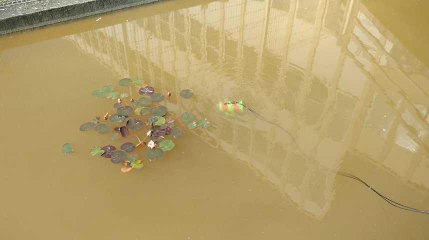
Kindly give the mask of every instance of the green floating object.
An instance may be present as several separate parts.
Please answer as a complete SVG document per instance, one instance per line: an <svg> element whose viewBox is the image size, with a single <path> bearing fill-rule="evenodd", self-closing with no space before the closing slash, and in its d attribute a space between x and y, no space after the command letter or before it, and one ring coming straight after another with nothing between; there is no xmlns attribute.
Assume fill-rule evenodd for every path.
<svg viewBox="0 0 429 240"><path fill-rule="evenodd" d="M74 151L73 145L70 143L65 143L63 146L63 153L68 154L73 153Z"/></svg>
<svg viewBox="0 0 429 240"><path fill-rule="evenodd" d="M94 127L97 125L93 122L87 122L83 124L80 127L80 131L86 131L94 129Z"/></svg>
<svg viewBox="0 0 429 240"><path fill-rule="evenodd" d="M133 103L138 107L146 107L152 104L152 99L149 97L142 97L138 99Z"/></svg>
<svg viewBox="0 0 429 240"><path fill-rule="evenodd" d="M219 111L232 113L235 112L243 112L244 110L244 104L242 100L236 101L231 101L227 100L229 101L218 102L217 107Z"/></svg>
<svg viewBox="0 0 429 240"><path fill-rule="evenodd" d="M198 125L196 121L194 121L190 123L189 122L188 127L190 129L194 129L198 127Z"/></svg>
<svg viewBox="0 0 429 240"><path fill-rule="evenodd" d="M202 127L206 129L210 127L211 125L211 123L206 119L201 119L197 121L197 125Z"/></svg>
<svg viewBox="0 0 429 240"><path fill-rule="evenodd" d="M137 160L131 163L131 167L134 169L140 169L144 167L144 166L141 160Z"/></svg>
<svg viewBox="0 0 429 240"><path fill-rule="evenodd" d="M171 134L174 138L178 138L182 136L183 135L183 131L180 129L176 127L174 129L173 127Z"/></svg>
<svg viewBox="0 0 429 240"><path fill-rule="evenodd" d="M133 80L128 78L124 78L124 79L119 80L119 85L124 87L136 85L143 85L145 81L138 79Z"/></svg>
<svg viewBox="0 0 429 240"><path fill-rule="evenodd" d="M120 138L120 134L118 133L114 133L111 138L112 141L115 141L119 139Z"/></svg>
<svg viewBox="0 0 429 240"><path fill-rule="evenodd" d="M115 91L114 90L112 85L107 85L109 86L104 86L103 88L96 90L92 92L92 95L99 98L107 98L116 99L120 98L120 93Z"/></svg>
<svg viewBox="0 0 429 240"><path fill-rule="evenodd" d="M153 148L155 149L150 149L147 154L147 157L151 160L158 160L162 158L164 154L164 153L161 149L157 148Z"/></svg>
<svg viewBox="0 0 429 240"><path fill-rule="evenodd" d="M118 108L117 109L117 114L121 116L130 116L134 111L134 109L130 106L122 106Z"/></svg>
<svg viewBox="0 0 429 240"><path fill-rule="evenodd" d="M94 90L92 93L93 96L100 98L107 98L113 91L113 87L112 85L108 85L106 86L105 86L100 89Z"/></svg>
<svg viewBox="0 0 429 240"><path fill-rule="evenodd" d="M162 94L158 93L155 93L151 95L151 98L153 102L159 102L163 100L164 100L164 96Z"/></svg>
<svg viewBox="0 0 429 240"><path fill-rule="evenodd" d="M114 114L110 116L109 120L112 122L116 123L120 123L124 122L124 121L126 118L122 116L119 116L118 114Z"/></svg>
<svg viewBox="0 0 429 240"><path fill-rule="evenodd" d="M138 155L134 154L128 154L128 156L127 160L131 162L133 162L139 159Z"/></svg>
<svg viewBox="0 0 429 240"><path fill-rule="evenodd" d="M194 96L194 92L193 94L192 90L188 89L185 89L180 91L180 96L183 98L188 99L193 97Z"/></svg>
<svg viewBox="0 0 429 240"><path fill-rule="evenodd" d="M96 146L92 148L90 154L93 156L101 156L105 151L100 148L102 147Z"/></svg>
<svg viewBox="0 0 429 240"><path fill-rule="evenodd" d="M145 115L149 113L150 111L150 109L146 107L139 107L135 109L134 112L136 115Z"/></svg>
<svg viewBox="0 0 429 240"><path fill-rule="evenodd" d="M195 116L193 114L186 112L182 114L182 120L187 123L188 123L194 120L195 118Z"/></svg>
<svg viewBox="0 0 429 240"><path fill-rule="evenodd" d="M164 140L159 143L159 147L161 150L165 152L168 151L172 150L175 146L174 142L172 140L168 139L169 140Z"/></svg>
<svg viewBox="0 0 429 240"><path fill-rule="evenodd" d="M166 115L167 111L167 108L164 106L160 106L151 110L152 114L153 114L157 116L161 116L161 117L165 115Z"/></svg>
<svg viewBox="0 0 429 240"><path fill-rule="evenodd" d="M132 80L128 78L124 78L124 79L119 80L119 85L122 86L131 86L133 82Z"/></svg>
<svg viewBox="0 0 429 240"><path fill-rule="evenodd" d="M163 117L157 117L157 119L153 124L156 126L160 126L166 123L166 119Z"/></svg>
<svg viewBox="0 0 429 240"><path fill-rule="evenodd" d="M136 80L132 80L132 83L135 85L143 85L144 83L144 81L140 79L134 79Z"/></svg>
<svg viewBox="0 0 429 240"><path fill-rule="evenodd" d="M96 125L94 129L96 129L94 130L101 134L106 134L110 130L108 126L107 125L103 123L104 124L100 124Z"/></svg>

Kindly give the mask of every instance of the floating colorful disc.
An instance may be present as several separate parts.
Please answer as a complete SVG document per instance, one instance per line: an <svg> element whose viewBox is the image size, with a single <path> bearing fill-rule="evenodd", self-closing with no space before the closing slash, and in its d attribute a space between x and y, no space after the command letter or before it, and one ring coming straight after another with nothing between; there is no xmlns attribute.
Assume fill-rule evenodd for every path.
<svg viewBox="0 0 429 240"><path fill-rule="evenodd" d="M218 106L219 111L231 113L238 112L243 112L244 110L244 106L243 101L239 100L241 101L228 101L218 102L217 106Z"/></svg>

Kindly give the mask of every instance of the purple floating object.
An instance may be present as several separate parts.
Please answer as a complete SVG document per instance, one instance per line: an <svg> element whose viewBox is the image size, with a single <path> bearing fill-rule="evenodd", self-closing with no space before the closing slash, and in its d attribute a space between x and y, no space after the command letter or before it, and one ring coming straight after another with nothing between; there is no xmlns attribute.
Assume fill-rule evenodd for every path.
<svg viewBox="0 0 429 240"><path fill-rule="evenodd" d="M154 88L150 86L145 86L147 87L143 87L139 89L139 94L142 95L148 94L149 95L153 94L155 91L155 89Z"/></svg>
<svg viewBox="0 0 429 240"><path fill-rule="evenodd" d="M156 129L152 131L151 136L155 138L158 138L169 135L172 133L172 128L170 127L165 127L167 128Z"/></svg>
<svg viewBox="0 0 429 240"><path fill-rule="evenodd" d="M103 147L100 149L104 150L104 153L100 156L107 158L111 158L113 153L116 149L116 147L111 145L108 145Z"/></svg>
<svg viewBox="0 0 429 240"><path fill-rule="evenodd" d="M123 126L124 127L120 127L120 130L119 128L122 137L127 137L129 135L129 131L127 127Z"/></svg>

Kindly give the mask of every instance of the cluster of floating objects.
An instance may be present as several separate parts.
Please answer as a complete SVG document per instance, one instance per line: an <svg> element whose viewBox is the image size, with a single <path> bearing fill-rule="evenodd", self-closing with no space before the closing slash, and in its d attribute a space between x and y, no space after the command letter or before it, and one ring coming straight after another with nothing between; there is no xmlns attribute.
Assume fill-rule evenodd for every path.
<svg viewBox="0 0 429 240"><path fill-rule="evenodd" d="M210 127L210 122L205 119L198 119L191 113L185 112L178 116L173 113L168 111L167 107L160 103L166 99L163 94L156 92L154 87L150 86L141 86L144 84L142 80L133 80L126 78L119 81L120 86L129 88L129 94L116 91L112 85L106 86L100 89L93 91L92 95L101 98L105 98L115 100L112 113L107 112L103 117L97 117L93 120L85 123L80 126L80 130L85 132L92 130L103 135L113 130L112 141L126 140L120 146L112 144L93 147L90 153L94 156L98 156L110 159L112 163L122 165L121 172L126 173L130 172L134 169L138 169L143 168L143 160L148 159L149 161L161 159L165 152L171 151L175 146L173 139L177 138L183 135L183 131L175 125L180 118L180 123L191 129L199 127L204 128ZM189 89L180 91L179 96L184 99L191 99L195 94ZM63 152L68 153L73 152L73 147L68 144L63 145ZM139 98L134 99L132 96L132 89L139 86L138 91ZM141 152L147 150L145 158L141 156L136 152ZM173 95L169 92L165 95L169 98Z"/></svg>

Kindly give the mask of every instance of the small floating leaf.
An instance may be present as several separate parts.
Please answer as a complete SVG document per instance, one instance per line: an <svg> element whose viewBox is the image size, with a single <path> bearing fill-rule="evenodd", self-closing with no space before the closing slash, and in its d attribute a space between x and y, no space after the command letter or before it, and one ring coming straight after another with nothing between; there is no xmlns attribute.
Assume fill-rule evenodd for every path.
<svg viewBox="0 0 429 240"><path fill-rule="evenodd" d="M177 128L173 128L172 131L171 135L176 138L181 137L183 135L183 131L181 129Z"/></svg>
<svg viewBox="0 0 429 240"><path fill-rule="evenodd" d="M89 122L82 124L80 127L80 131L87 131L92 129L97 125L93 122Z"/></svg>
<svg viewBox="0 0 429 240"><path fill-rule="evenodd" d="M129 135L129 131L127 127L123 126L119 128L119 130L121 134L122 137L127 137Z"/></svg>
<svg viewBox="0 0 429 240"><path fill-rule="evenodd" d="M112 92L108 93L106 97L108 98L115 99L119 99L121 94L118 92Z"/></svg>
<svg viewBox="0 0 429 240"><path fill-rule="evenodd" d="M123 116L119 116L118 114L115 114L111 115L109 119L111 119L109 120L115 123L122 123L125 119L125 117Z"/></svg>
<svg viewBox="0 0 429 240"><path fill-rule="evenodd" d="M198 125L196 121L194 121L190 123L189 122L188 127L190 129L194 129L198 127Z"/></svg>
<svg viewBox="0 0 429 240"><path fill-rule="evenodd" d="M131 163L131 167L134 169L140 169L144 167L144 166L141 160L137 160Z"/></svg>
<svg viewBox="0 0 429 240"><path fill-rule="evenodd" d="M135 85L143 85L144 83L144 81L140 79L134 79L136 80L132 80L132 83Z"/></svg>
<svg viewBox="0 0 429 240"><path fill-rule="evenodd" d="M63 153L68 154L73 153L74 151L73 145L70 143L65 143L63 146Z"/></svg>
<svg viewBox="0 0 429 240"><path fill-rule="evenodd" d="M150 112L150 109L146 107L139 107L134 110L134 111L136 115L145 115Z"/></svg>
<svg viewBox="0 0 429 240"><path fill-rule="evenodd" d="M96 125L94 129L96 129L94 130L101 134L104 134L108 132L109 131L109 127L105 124L104 123Z"/></svg>
<svg viewBox="0 0 429 240"><path fill-rule="evenodd" d="M90 153L92 156L100 156L104 153L104 149L103 151L99 146L94 146L96 147L93 147Z"/></svg>
<svg viewBox="0 0 429 240"><path fill-rule="evenodd" d="M145 94L149 95L153 94L155 90L154 88L150 86L145 86L147 87L143 87L139 89L139 94L141 95L145 95Z"/></svg>
<svg viewBox="0 0 429 240"><path fill-rule="evenodd" d="M188 123L194 120L195 118L195 116L193 114L186 112L182 114L182 120L187 123Z"/></svg>
<svg viewBox="0 0 429 240"><path fill-rule="evenodd" d="M153 123L155 126L160 126L164 124L165 124L166 120L164 117L157 117L157 121Z"/></svg>
<svg viewBox="0 0 429 240"><path fill-rule="evenodd" d="M124 79L119 80L119 85L122 86L131 86L133 82L131 79L127 78L122 78Z"/></svg>
<svg viewBox="0 0 429 240"><path fill-rule="evenodd" d="M127 122L126 127L129 129L134 130L138 130L142 128L143 128L144 125L142 121L137 119L138 120L133 119L129 119Z"/></svg>
<svg viewBox="0 0 429 240"><path fill-rule="evenodd" d="M99 98L110 98L112 94L113 90L113 86L111 85L107 85L109 86L104 86L103 88L96 90L92 92L92 95Z"/></svg>
<svg viewBox="0 0 429 240"><path fill-rule="evenodd" d="M154 117L150 117L148 120L148 121L150 124L154 123L158 120L158 116L152 116Z"/></svg>
<svg viewBox="0 0 429 240"><path fill-rule="evenodd" d="M188 99L193 97L194 96L194 92L193 94L192 90L188 89L185 89L180 91L180 96L183 98Z"/></svg>
<svg viewBox="0 0 429 240"><path fill-rule="evenodd" d="M118 108L117 109L117 114L120 116L129 116L133 113L134 109L130 106L122 106Z"/></svg>
<svg viewBox="0 0 429 240"><path fill-rule="evenodd" d="M170 127L166 127L164 128L160 128L152 130L151 135L154 138L158 138L163 137L167 135L171 134L172 130L172 128Z"/></svg>
<svg viewBox="0 0 429 240"><path fill-rule="evenodd" d="M166 115L167 111L167 108L164 106L160 106L151 110L151 113L157 116L162 116Z"/></svg>
<svg viewBox="0 0 429 240"><path fill-rule="evenodd" d="M157 159L161 159L163 157L164 153L161 149L157 148L153 148L155 149L150 149L147 154L147 157L151 160Z"/></svg>
<svg viewBox="0 0 429 240"><path fill-rule="evenodd" d="M175 146L174 142L172 140L168 139L169 140L164 140L159 143L159 147L163 152L172 150Z"/></svg>
<svg viewBox="0 0 429 240"><path fill-rule="evenodd" d="M116 147L112 145L108 145L101 148L101 150L105 151L103 152L105 153L101 154L101 156L107 158L111 158L113 153L116 149Z"/></svg>
<svg viewBox="0 0 429 240"><path fill-rule="evenodd" d="M119 139L120 135L119 133L114 133L111 138L112 141L117 141L115 140Z"/></svg>
<svg viewBox="0 0 429 240"><path fill-rule="evenodd" d="M129 94L127 93L121 93L120 96L121 99L129 97Z"/></svg>
<svg viewBox="0 0 429 240"><path fill-rule="evenodd" d="M210 122L206 119L201 119L197 121L197 125L202 127L206 129L210 127L211 126Z"/></svg>
<svg viewBox="0 0 429 240"><path fill-rule="evenodd" d="M158 93L155 93L151 95L151 98L153 102L159 102L163 100L164 100L164 96L162 94Z"/></svg>
<svg viewBox="0 0 429 240"><path fill-rule="evenodd" d="M134 154L130 154L129 153L128 158L127 160L131 162L133 162L139 159L138 155Z"/></svg>
<svg viewBox="0 0 429 240"><path fill-rule="evenodd" d="M127 159L127 153L121 150L117 150L112 153L111 162L117 164L121 163L125 160Z"/></svg>
<svg viewBox="0 0 429 240"><path fill-rule="evenodd" d="M148 97L142 97L135 101L135 105L139 107L144 107L148 106L152 103L152 99Z"/></svg>
<svg viewBox="0 0 429 240"><path fill-rule="evenodd" d="M135 147L135 145L134 144L130 142L125 142L127 143L122 144L120 148L122 148L120 149L126 152L130 152L134 151Z"/></svg>

